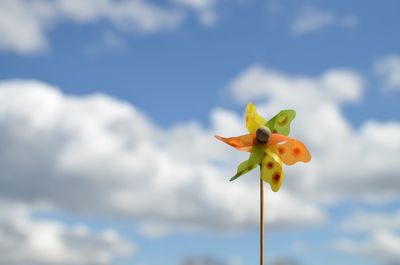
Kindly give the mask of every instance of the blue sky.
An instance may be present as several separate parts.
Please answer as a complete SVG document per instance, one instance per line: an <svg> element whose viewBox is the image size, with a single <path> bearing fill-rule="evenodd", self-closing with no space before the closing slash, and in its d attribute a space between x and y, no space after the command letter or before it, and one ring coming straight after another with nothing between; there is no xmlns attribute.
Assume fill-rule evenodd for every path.
<svg viewBox="0 0 400 265"><path fill-rule="evenodd" d="M49 234L36 242L45 242L51 238L63 246L59 256L37 258L53 249L45 244L21 242L22 258L7 254L7 247L0 247L0 255L9 264L104 264L177 265L186 257L212 256L231 265L258 263L258 257L257 200L243 199L256 185L254 172L243 183L226 181L243 157L212 139L212 134L234 135L239 133L246 101L255 101L265 116L272 116L277 109L291 107L299 109L293 131L315 150L316 158L309 169L302 165L286 171L287 185L282 195L267 193L267 200L271 198L271 218L266 224L266 265L280 258L298 261L301 265L371 264L394 264L400 261L400 198L396 192L400 187L398 157L400 153L400 36L398 32L400 3L396 1L260 1L252 0L90 1L88 5L63 0L49 1L0 0L0 43L0 100L5 107L0 108L0 128L4 129L0 159L3 169L0 173L0 217L9 206L17 209L15 213L32 232L25 232L27 238L35 237L34 230ZM91 249L87 254L96 255L106 252L104 259L92 260L81 253L85 248ZM82 250L71 247L63 240L70 236ZM92 246L83 244L82 237L98 242ZM8 222L0 225L0 233L6 234ZM12 246L11 238L3 235L5 245ZM89 232L80 232L77 224L83 224ZM53 190L60 184L65 186L61 193ZM116 236L101 236L111 229ZM145 194L140 185L150 193L155 193L154 198ZM214 189L212 183L220 185L221 194ZM220 201L214 206L209 205L215 200ZM363 219L359 229L355 224ZM209 216L227 213L222 217Z"/></svg>

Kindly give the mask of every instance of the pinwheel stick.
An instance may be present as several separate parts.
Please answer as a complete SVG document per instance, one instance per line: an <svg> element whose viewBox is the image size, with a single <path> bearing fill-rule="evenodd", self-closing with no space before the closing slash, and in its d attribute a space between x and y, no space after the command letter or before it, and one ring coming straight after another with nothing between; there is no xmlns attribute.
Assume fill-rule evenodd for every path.
<svg viewBox="0 0 400 265"><path fill-rule="evenodd" d="M264 184L260 174L260 264L260 265L264 265ZM261 166L260 168L260 172L261 174Z"/></svg>
<svg viewBox="0 0 400 265"><path fill-rule="evenodd" d="M260 163L260 265L264 265L264 185L262 177L262 166ZM264 126L256 130L256 138L259 143L263 144L267 144L269 139L271 135L271 132L269 128Z"/></svg>

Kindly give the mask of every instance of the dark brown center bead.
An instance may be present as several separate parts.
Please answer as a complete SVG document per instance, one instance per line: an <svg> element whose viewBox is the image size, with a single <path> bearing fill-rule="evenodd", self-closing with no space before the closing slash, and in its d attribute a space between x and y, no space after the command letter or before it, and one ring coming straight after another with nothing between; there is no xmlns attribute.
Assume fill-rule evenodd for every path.
<svg viewBox="0 0 400 265"><path fill-rule="evenodd" d="M262 128L258 128L256 132L256 139L259 143L263 144L267 144L270 137L271 133L270 129L267 127L260 127Z"/></svg>

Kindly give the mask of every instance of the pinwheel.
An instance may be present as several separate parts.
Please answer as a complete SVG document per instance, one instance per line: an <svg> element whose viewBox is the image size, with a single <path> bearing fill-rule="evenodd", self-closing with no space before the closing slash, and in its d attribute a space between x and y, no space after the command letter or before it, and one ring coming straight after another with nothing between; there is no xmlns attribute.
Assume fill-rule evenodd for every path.
<svg viewBox="0 0 400 265"><path fill-rule="evenodd" d="M249 103L246 108L246 124L249 134L234 137L226 138L216 135L216 138L241 151L250 152L249 159L243 162L238 166L236 174L229 180L232 181L254 169L258 166L260 166L260 239L260 264L264 265L263 256L264 221L263 217L264 205L264 181L268 183L273 191L277 192L280 188L284 178L282 163L288 165L292 165L298 162L310 162L311 156L305 145L301 142L295 139L288 137L290 130L290 125L295 117L295 110L282 110L267 122L264 118L257 113L254 103Z"/></svg>

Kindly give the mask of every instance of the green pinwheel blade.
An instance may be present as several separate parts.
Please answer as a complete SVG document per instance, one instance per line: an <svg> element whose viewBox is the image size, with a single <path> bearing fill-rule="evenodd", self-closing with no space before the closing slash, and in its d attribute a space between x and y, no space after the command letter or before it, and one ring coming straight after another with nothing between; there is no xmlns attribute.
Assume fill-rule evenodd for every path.
<svg viewBox="0 0 400 265"><path fill-rule="evenodd" d="M248 160L246 160L242 162L238 167L237 172L230 180L231 181L235 180L236 179L245 173L245 170L249 167L247 166L248 164Z"/></svg>
<svg viewBox="0 0 400 265"><path fill-rule="evenodd" d="M257 167L261 162L265 153L265 146L254 146L250 154L250 155L249 159L241 163L238 167L237 172L230 180L231 181L235 180L236 179L242 175L247 173Z"/></svg>
<svg viewBox="0 0 400 265"><path fill-rule="evenodd" d="M276 133L281 134L286 136L289 134L290 130L290 125L296 115L296 111L289 109L281 111L266 123L266 126L274 133Z"/></svg>

